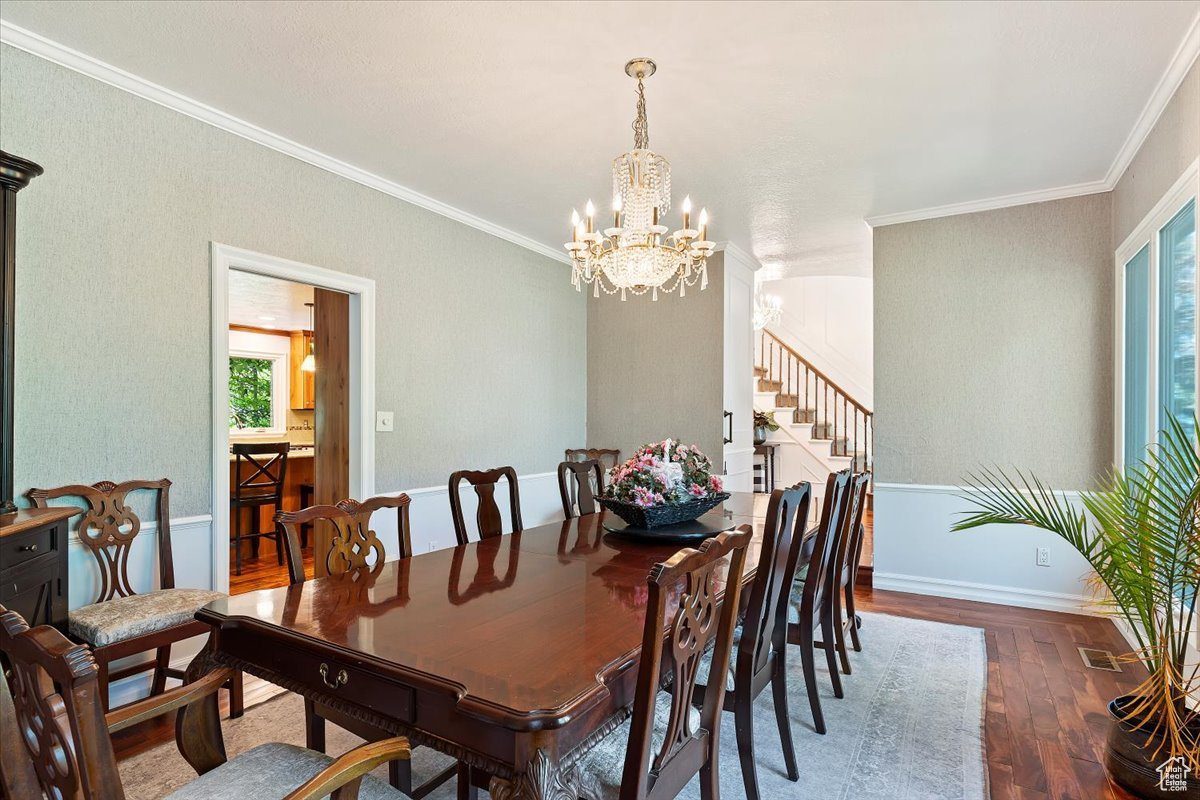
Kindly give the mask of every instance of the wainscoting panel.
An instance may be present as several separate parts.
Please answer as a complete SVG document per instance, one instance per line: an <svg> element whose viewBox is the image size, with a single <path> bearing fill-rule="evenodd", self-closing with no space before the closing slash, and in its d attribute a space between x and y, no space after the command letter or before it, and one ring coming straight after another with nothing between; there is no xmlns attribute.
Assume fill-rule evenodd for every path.
<svg viewBox="0 0 1200 800"><path fill-rule="evenodd" d="M874 501L874 588L1076 613L1097 613L1086 579L1091 570L1082 557L1056 535L1027 527L997 525L953 534L949 528L963 513L973 509L958 487L884 483L876 483ZM1036 552L1039 547L1049 548L1050 567L1036 566ZM1077 501L1078 492L1066 493Z"/></svg>

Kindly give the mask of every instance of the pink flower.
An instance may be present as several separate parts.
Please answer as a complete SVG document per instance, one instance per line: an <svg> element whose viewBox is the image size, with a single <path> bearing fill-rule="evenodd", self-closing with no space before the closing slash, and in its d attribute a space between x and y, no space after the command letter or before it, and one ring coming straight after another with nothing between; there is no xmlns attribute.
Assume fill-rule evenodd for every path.
<svg viewBox="0 0 1200 800"><path fill-rule="evenodd" d="M697 484L693 483L687 488L690 494L696 497L704 497L707 493L705 489Z"/></svg>
<svg viewBox="0 0 1200 800"><path fill-rule="evenodd" d="M721 480L715 475L711 475L709 479L709 487L714 492L721 492L723 488Z"/></svg>

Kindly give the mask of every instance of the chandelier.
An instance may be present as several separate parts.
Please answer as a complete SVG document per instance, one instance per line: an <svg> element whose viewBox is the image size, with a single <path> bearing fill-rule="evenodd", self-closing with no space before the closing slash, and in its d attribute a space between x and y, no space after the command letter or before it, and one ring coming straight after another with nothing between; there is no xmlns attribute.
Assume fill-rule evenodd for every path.
<svg viewBox="0 0 1200 800"><path fill-rule="evenodd" d="M769 325L776 325L781 321L782 311L782 301L780 296L762 293L760 286L755 292L753 312L753 322L755 330L760 330Z"/></svg>
<svg viewBox="0 0 1200 800"><path fill-rule="evenodd" d="M572 259L572 283L580 292L584 283L593 286L593 296L619 294L624 301L628 292L638 296L650 292L655 301L659 291L672 292L678 287L681 298L698 281L702 291L707 285L707 259L715 247L707 235L708 212L703 208L693 229L690 196L682 202L682 227L671 234L660 218L670 207L671 193L670 165L664 157L650 150L643 81L655 73L657 67L651 59L641 58L626 63L625 72L637 80L637 116L634 125L634 149L612 160L613 225L599 233L595 228L595 207L589 199L584 218L572 211L571 242L564 244Z"/></svg>

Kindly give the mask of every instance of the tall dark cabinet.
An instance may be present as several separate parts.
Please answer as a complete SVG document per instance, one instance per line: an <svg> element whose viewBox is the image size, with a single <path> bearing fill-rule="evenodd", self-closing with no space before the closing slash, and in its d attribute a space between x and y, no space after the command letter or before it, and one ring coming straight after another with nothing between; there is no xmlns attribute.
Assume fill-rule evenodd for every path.
<svg viewBox="0 0 1200 800"><path fill-rule="evenodd" d="M42 166L0 150L0 248L3 254L2 275L0 279L0 312L2 316L2 336L0 340L0 506L0 604L19 613L33 625L48 623L65 628L67 612L67 520L76 510L67 508L17 510L14 501L14 425L16 276L16 213L17 193L43 172Z"/></svg>

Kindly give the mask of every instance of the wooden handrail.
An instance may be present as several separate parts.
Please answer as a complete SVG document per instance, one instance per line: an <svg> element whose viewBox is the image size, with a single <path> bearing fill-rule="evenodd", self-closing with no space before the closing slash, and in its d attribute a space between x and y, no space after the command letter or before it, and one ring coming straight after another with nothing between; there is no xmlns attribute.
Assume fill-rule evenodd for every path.
<svg viewBox="0 0 1200 800"><path fill-rule="evenodd" d="M841 387L807 359L798 353L785 342L772 332L764 328L761 332L771 339L794 358L800 362L832 389L861 411L868 415L873 415L872 411L861 404L848 392Z"/></svg>
<svg viewBox="0 0 1200 800"><path fill-rule="evenodd" d="M761 377L776 387L777 403L784 405L795 403L792 413L794 422L812 424L812 438L831 441L831 455L852 457L858 470L860 455L863 469L869 470L873 461L873 412L852 396L820 369L769 330L760 330L758 366L762 371ZM779 399L778 394L787 397L786 401Z"/></svg>

